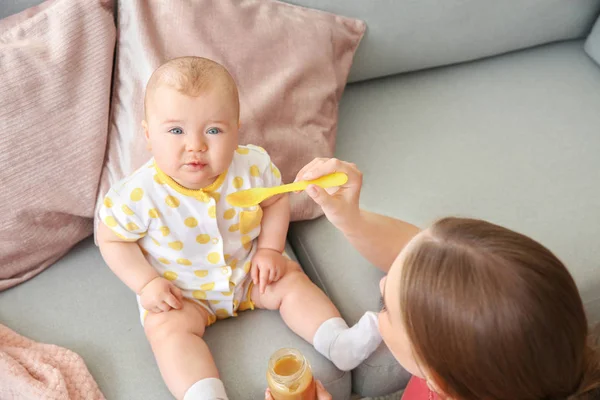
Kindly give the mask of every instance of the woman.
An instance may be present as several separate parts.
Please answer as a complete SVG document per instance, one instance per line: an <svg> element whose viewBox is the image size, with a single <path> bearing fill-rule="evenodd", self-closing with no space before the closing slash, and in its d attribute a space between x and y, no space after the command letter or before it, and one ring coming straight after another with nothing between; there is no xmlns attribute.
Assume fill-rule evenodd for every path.
<svg viewBox="0 0 600 400"><path fill-rule="evenodd" d="M297 179L312 179L336 171L348 173L348 183L335 192L312 186L307 189L309 196L322 207L327 217L365 258L388 274L380 284L385 307L379 315L379 328L384 341L399 363L415 376L406 389L403 400L445 399L476 400L552 399L581 400L600 399L600 358L597 346L588 338L588 326L582 302L572 277L562 263L547 249L528 237L484 221L467 219L447 218L422 231L407 223L361 210L358 203L363 178L355 165L332 159L316 159L299 171ZM330 399L324 388L319 384L318 400Z"/></svg>

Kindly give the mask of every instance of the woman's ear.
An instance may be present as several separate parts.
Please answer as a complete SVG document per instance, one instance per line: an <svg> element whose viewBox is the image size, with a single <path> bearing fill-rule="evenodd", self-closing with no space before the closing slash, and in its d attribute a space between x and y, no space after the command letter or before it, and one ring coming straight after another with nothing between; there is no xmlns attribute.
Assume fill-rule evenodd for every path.
<svg viewBox="0 0 600 400"><path fill-rule="evenodd" d="M149 137L149 128L147 123L145 119L141 123L147 143L147 148L150 152L152 150Z"/></svg>

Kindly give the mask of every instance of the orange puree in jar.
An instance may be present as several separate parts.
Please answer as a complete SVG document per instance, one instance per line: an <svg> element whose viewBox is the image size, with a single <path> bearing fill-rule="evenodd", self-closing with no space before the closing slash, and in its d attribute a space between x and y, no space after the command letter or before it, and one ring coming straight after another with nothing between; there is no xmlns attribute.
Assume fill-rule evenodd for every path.
<svg viewBox="0 0 600 400"><path fill-rule="evenodd" d="M269 368L267 374L267 381L273 397L276 400L315 400L315 384L310 366L307 361L298 350L292 349L281 349L274 353L269 362Z"/></svg>

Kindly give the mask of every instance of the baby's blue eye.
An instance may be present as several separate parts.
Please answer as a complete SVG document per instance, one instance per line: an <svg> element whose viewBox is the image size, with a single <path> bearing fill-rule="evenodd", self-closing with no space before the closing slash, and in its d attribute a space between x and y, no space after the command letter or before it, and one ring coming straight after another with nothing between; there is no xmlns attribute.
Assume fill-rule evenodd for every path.
<svg viewBox="0 0 600 400"><path fill-rule="evenodd" d="M221 132L219 128L218 128L212 127L214 128L209 128L206 133L211 135L215 135Z"/></svg>
<svg viewBox="0 0 600 400"><path fill-rule="evenodd" d="M177 135L183 134L183 130L180 128L173 128L168 131L171 133Z"/></svg>

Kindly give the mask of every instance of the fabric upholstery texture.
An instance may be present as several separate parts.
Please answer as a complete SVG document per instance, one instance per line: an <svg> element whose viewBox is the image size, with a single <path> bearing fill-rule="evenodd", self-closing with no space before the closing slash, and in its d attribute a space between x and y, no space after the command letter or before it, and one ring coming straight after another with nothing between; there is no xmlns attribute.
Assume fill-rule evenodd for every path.
<svg viewBox="0 0 600 400"><path fill-rule="evenodd" d="M357 52L348 81L353 82L400 73L468 61L556 41L586 37L600 11L600 0L464 0L458 1L436 0L343 0L286 0L287 2L364 20L367 24L367 32Z"/></svg>
<svg viewBox="0 0 600 400"><path fill-rule="evenodd" d="M367 209L401 218L422 226L446 215L472 216L488 219L533 236L554 251L569 267L580 287L591 322L600 321L598 225L598 188L600 165L595 150L599 148L600 68L583 52L584 40L600 10L600 0L508 0L424 1L400 0L292 0L288 2L365 20L369 26L355 57L349 79L354 81L473 59L577 36L581 40L544 46L482 61L349 85L341 103L336 156L356 162L366 175L361 204ZM160 399L169 398L140 325L134 296L108 269L90 240L77 245L68 255L33 280L0 293L0 321L35 340L66 347L82 355L107 399ZM212 326L205 337L225 378L231 399L262 398L266 360L274 349L289 345L301 348L336 400L349 398L350 374L338 371L286 328L277 313L254 311ZM365 310L378 309L378 283L383 274L367 263L323 217L314 221L293 224L289 235L308 275L328 293L349 323L357 321ZM383 346L352 374L352 388L363 395L377 396L404 387L408 376ZM57 163L52 169L71 177L96 163L95 153L77 140L82 133L65 138L88 155L83 164ZM94 201L87 186L77 191L79 209L65 197L58 212L63 215L90 216ZM152 71L145 60L157 63L158 56L143 54L141 37L125 43L138 49L123 59L129 69L140 68L146 79ZM8 53L25 42L4 39L5 28L20 24L26 14L0 21L0 72ZM1 0L1 18L41 0ZM0 100L0 143L21 130L6 130L3 91ZM129 91L115 92L116 100L128 105L142 85L128 83ZM22 184L19 195L43 192L45 181ZM138 9L121 23L138 24L149 16ZM39 124L38 113L47 109L43 104L21 117ZM242 333L249 346L230 346L228 338ZM90 225L73 223L80 238L90 233ZM170 38L160 42L166 53L180 45ZM589 55L598 31L597 25L584 47ZM93 65L111 65L112 49ZM58 33L70 25L68 13L59 26L52 25ZM46 63L46 71L60 77L63 70ZM43 143L47 154L60 154L56 147ZM0 241L4 246L4 215L0 220ZM114 129L138 128L139 120ZM27 258L43 268L52 262ZM0 274L7 268L0 249ZM62 80L57 90L66 90L70 81ZM5 204L7 194L0 192L0 203ZM84 44L101 39L94 34ZM74 118L62 118L74 128ZM87 91L101 97L109 92ZM29 243L27 254L39 246ZM48 240L60 240L50 231ZM0 144L0 161L6 149ZM49 164L45 157L35 165ZM6 176L0 170L3 190ZM88 108L96 100L86 98ZM9 87L3 80L0 92ZM80 56L72 48L68 55Z"/></svg>
<svg viewBox="0 0 600 400"><path fill-rule="evenodd" d="M115 30L111 0L53 0L0 21L0 167L0 203L3 207L0 230L0 290L10 287L35 275L65 254L72 246L92 232L91 222L106 144Z"/></svg>
<svg viewBox="0 0 600 400"><path fill-rule="evenodd" d="M82 357L106 398L113 400L162 400L172 398L162 379L141 325L135 296L107 267L92 240L88 239L80 243L52 267L34 279L0 293L0 321L16 331L25 334L32 339L68 348ZM260 399L264 397L268 360L272 353L283 347L296 347L307 357L315 374L331 392L335 399L350 399L351 373L341 372L307 343L288 329L277 311L254 310L241 312L239 317L220 321L208 328L204 337L215 359L231 400ZM293 249L286 245L286 253L295 260Z"/></svg>
<svg viewBox="0 0 600 400"><path fill-rule="evenodd" d="M589 56L592 57L600 66L600 18L599 18L587 39L585 45L585 49Z"/></svg>
<svg viewBox="0 0 600 400"><path fill-rule="evenodd" d="M361 21L270 0L240 2L235 0L183 2L150 2L143 0L119 1L118 12L119 34L107 160L103 172L98 204L110 186L135 170L150 158L140 123L143 118L143 99L146 82L159 65L174 57L194 55L212 59L224 65L238 84L241 106L240 143L261 145L267 150L282 173L284 182L291 182L300 168L317 156L331 156L334 150L338 106L355 51L364 32L365 24ZM311 219L323 213L306 195L292 201L292 220Z"/></svg>
<svg viewBox="0 0 600 400"><path fill-rule="evenodd" d="M0 324L0 398L7 399L36 399L59 400L106 400L103 396L81 357L69 350L55 345L35 342Z"/></svg>
<svg viewBox="0 0 600 400"><path fill-rule="evenodd" d="M338 158L356 163L365 175L360 204L368 210L396 217L424 227L441 217L452 215L486 219L531 236L546 246L564 261L578 284L591 322L600 321L600 276L598 272L600 225L591 221L600 221L599 195L600 165L598 128L600 124L600 69L583 51L583 40L550 45L476 62L349 85L340 108L339 140L336 152ZM379 307L378 284L382 273L365 261L324 217L316 220L292 224L290 241L307 274L326 291L349 323L355 323L366 310L375 310ZM353 372L353 390L362 395L382 395L403 387L402 373L382 374L386 364L383 352L373 356ZM387 361L388 372L397 364L390 357Z"/></svg>

